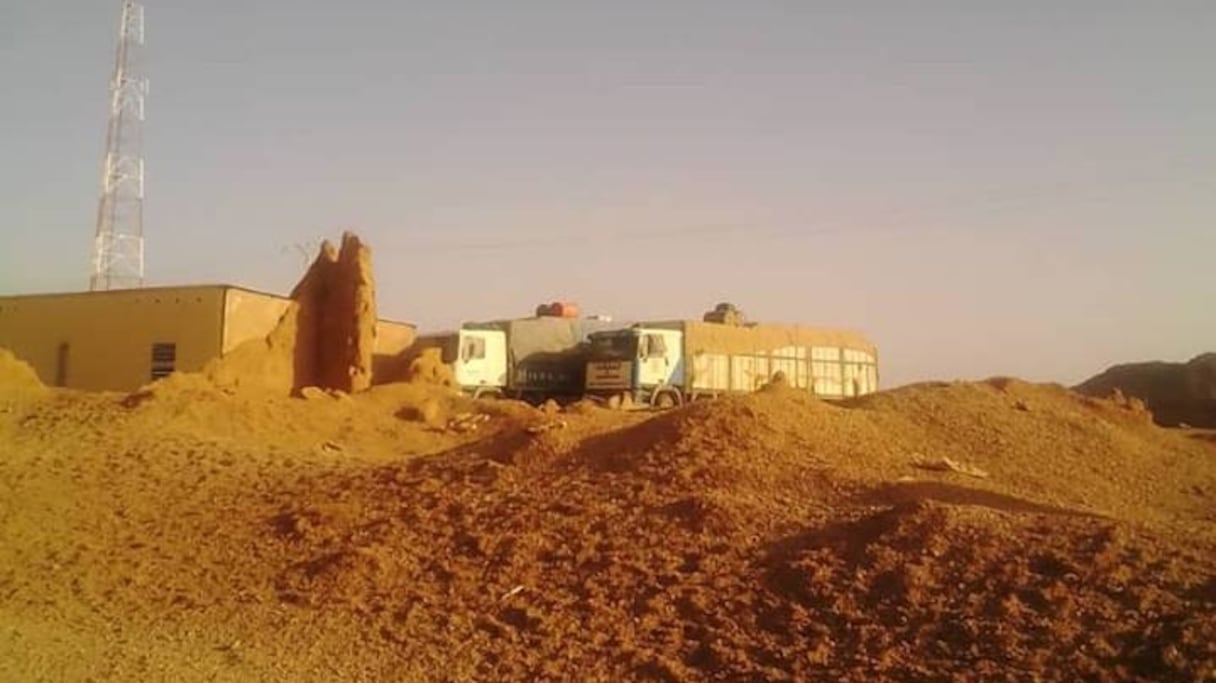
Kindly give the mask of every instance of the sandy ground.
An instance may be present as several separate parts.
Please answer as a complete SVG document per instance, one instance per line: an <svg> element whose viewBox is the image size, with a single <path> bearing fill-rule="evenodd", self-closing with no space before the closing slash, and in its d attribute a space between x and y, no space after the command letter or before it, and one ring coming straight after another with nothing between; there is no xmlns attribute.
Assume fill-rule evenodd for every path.
<svg viewBox="0 0 1216 683"><path fill-rule="evenodd" d="M353 397L320 393L307 400L217 389L183 377L136 396L42 390L9 377L0 394L0 680L435 680L1208 680L1216 674L1216 445L1209 433L1161 430L1136 406L1083 398L1061 388L1005 380L912 386L833 406L780 389L658 413L618 413L582 405L556 415L508 402L472 403L426 386L388 385ZM932 468L945 458L973 474Z"/></svg>

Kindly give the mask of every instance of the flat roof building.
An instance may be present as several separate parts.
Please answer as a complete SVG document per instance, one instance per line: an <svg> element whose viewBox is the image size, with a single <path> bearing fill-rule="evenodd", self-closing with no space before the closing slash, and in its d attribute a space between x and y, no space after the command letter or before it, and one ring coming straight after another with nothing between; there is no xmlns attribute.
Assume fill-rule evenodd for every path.
<svg viewBox="0 0 1216 683"><path fill-rule="evenodd" d="M48 385L91 390L133 390L174 371L199 371L210 361L227 354L242 343L268 335L292 303L289 298L231 285L220 284L159 287L104 291L0 296L0 345L33 366L42 381ZM411 344L416 333L413 324L379 319L375 331L375 354L379 357L397 356Z"/></svg>

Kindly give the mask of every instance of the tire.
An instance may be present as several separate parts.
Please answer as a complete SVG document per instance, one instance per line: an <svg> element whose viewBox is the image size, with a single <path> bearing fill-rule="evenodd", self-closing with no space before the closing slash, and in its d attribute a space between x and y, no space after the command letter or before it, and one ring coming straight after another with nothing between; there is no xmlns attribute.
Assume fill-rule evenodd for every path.
<svg viewBox="0 0 1216 683"><path fill-rule="evenodd" d="M652 404L655 408L664 410L673 408L680 405L679 395L671 391L661 391L655 395Z"/></svg>

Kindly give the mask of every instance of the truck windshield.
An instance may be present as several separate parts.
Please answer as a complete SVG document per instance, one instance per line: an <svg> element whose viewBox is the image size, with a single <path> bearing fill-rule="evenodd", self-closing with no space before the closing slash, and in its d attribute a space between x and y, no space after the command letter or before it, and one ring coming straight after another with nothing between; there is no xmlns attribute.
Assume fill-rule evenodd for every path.
<svg viewBox="0 0 1216 683"><path fill-rule="evenodd" d="M630 332L608 334L596 334L591 336L591 348L592 356L599 359L630 359L636 357L638 346L638 336Z"/></svg>

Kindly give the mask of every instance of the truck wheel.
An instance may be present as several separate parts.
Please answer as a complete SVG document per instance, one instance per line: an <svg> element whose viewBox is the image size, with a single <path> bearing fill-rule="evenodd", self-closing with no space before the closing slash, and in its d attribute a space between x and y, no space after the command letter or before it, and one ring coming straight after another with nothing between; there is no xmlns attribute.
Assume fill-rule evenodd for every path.
<svg viewBox="0 0 1216 683"><path fill-rule="evenodd" d="M661 409L669 409L675 407L679 404L678 396L674 392L664 391L657 394L654 399L653 402L654 407Z"/></svg>

